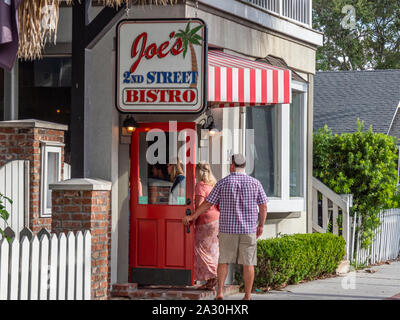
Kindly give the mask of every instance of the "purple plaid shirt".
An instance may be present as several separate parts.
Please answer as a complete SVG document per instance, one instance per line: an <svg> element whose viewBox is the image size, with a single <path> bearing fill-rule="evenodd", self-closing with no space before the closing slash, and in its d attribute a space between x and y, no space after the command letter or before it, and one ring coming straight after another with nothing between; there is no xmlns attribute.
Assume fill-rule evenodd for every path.
<svg viewBox="0 0 400 320"><path fill-rule="evenodd" d="M217 183L206 199L206 201L215 205L219 205L220 212L219 229L220 233L239 234L252 234L256 233L258 221L258 206L269 201L260 182L256 179L243 173L238 173L234 172Z"/></svg>

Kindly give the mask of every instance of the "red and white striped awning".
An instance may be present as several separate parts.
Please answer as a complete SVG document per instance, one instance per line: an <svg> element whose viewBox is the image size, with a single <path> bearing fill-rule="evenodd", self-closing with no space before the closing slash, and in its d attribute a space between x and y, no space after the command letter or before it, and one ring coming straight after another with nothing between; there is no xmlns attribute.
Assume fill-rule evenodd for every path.
<svg viewBox="0 0 400 320"><path fill-rule="evenodd" d="M291 70L281 68L269 65L265 63L253 61L232 55L216 50L210 50L208 54L208 102L213 106L221 107L236 106L249 106L279 104L287 104L291 103Z"/></svg>

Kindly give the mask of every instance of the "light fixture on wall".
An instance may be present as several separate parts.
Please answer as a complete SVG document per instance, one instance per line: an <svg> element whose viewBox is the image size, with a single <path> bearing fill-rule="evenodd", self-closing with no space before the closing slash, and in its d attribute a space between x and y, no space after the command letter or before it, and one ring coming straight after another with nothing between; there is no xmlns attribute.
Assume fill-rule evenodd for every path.
<svg viewBox="0 0 400 320"><path fill-rule="evenodd" d="M210 115L206 118L208 119L202 119L204 120L204 124L202 125L202 129L208 130L209 132L209 136L214 136L218 131L218 130L214 122L212 115Z"/></svg>
<svg viewBox="0 0 400 320"><path fill-rule="evenodd" d="M139 127L133 116L129 115L124 121L123 123L123 127L126 128L128 132L132 133Z"/></svg>

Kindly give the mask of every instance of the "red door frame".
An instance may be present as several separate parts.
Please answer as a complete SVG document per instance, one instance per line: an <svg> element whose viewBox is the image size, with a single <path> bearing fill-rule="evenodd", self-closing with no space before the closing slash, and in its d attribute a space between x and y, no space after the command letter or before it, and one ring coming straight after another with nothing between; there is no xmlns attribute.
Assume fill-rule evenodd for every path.
<svg viewBox="0 0 400 320"><path fill-rule="evenodd" d="M173 250L165 244L168 240L166 232L166 220L175 221L175 230L179 219L183 218L188 208L194 213L194 194L195 172L195 163L186 163L186 202L189 198L191 203L184 205L173 205L139 204L139 179L140 175L139 170L139 133L148 131L156 128L168 133L172 131L168 123L160 123L140 123L139 126L132 135L130 164L131 162L130 175L130 229L129 262L129 281L141 284L194 285L194 229L191 225L189 234L186 229L182 223L183 238L178 231L178 235L184 242L184 268L180 265L176 266L166 266L167 259L166 254L168 250ZM157 230L156 240L159 245L155 258L158 264L151 266L140 266L138 263L138 230L138 219L150 219L157 220L156 226ZM178 122L176 128L178 132L185 129L190 129L195 130L196 126L194 122ZM194 154L192 159L196 159L195 141L191 141L190 149ZM141 277L146 279L139 279L136 277Z"/></svg>

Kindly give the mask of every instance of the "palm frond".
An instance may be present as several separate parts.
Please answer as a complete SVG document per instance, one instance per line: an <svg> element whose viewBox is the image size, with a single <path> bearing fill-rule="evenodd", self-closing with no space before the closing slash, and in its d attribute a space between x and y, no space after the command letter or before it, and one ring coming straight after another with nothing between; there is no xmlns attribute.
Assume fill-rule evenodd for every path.
<svg viewBox="0 0 400 320"><path fill-rule="evenodd" d="M197 39L191 38L190 37L189 42L196 45L200 45L201 47L201 44Z"/></svg>
<svg viewBox="0 0 400 320"><path fill-rule="evenodd" d="M189 34L190 36L194 36L203 26L204 25L200 25L196 27L191 30Z"/></svg>
<svg viewBox="0 0 400 320"><path fill-rule="evenodd" d="M183 53L183 57L185 58L188 48L188 39L184 38L183 41L184 49Z"/></svg>

